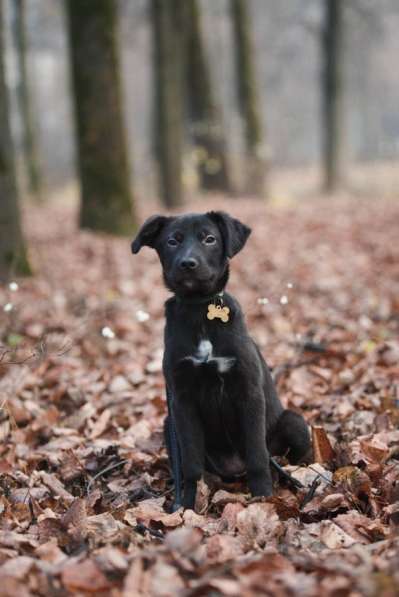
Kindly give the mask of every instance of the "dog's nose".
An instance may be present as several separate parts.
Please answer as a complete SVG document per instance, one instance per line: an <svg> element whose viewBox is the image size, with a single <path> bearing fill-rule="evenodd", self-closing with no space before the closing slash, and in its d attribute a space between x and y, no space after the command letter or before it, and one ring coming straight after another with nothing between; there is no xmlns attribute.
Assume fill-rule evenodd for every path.
<svg viewBox="0 0 399 597"><path fill-rule="evenodd" d="M191 258L186 258L181 260L179 264L180 269L185 270L193 270L197 268L198 266L198 262L195 258L189 257Z"/></svg>

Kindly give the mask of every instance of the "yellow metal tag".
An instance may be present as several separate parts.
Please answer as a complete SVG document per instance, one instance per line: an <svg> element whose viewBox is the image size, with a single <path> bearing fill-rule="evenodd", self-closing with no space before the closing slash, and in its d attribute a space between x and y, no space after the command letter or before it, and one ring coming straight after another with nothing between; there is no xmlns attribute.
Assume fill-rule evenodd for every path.
<svg viewBox="0 0 399 597"><path fill-rule="evenodd" d="M229 321L229 317L230 309L227 307L222 307L218 305L212 303L208 305L208 310L207 317L210 321L216 318L220 319L221 321L225 323Z"/></svg>

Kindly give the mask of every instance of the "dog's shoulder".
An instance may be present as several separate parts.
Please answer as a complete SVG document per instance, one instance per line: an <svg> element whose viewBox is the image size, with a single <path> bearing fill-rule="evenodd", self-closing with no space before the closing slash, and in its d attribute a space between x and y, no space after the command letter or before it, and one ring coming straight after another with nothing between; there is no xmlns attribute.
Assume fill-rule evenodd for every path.
<svg viewBox="0 0 399 597"><path fill-rule="evenodd" d="M234 326L238 326L242 327L242 326L246 328L245 315L240 303L231 293L224 292L223 299L223 305L229 308L230 312L230 324Z"/></svg>
<svg viewBox="0 0 399 597"><path fill-rule="evenodd" d="M236 311L234 312L242 313L241 305L240 304L238 300L231 294L225 291L223 294L223 304L229 307L230 309Z"/></svg>

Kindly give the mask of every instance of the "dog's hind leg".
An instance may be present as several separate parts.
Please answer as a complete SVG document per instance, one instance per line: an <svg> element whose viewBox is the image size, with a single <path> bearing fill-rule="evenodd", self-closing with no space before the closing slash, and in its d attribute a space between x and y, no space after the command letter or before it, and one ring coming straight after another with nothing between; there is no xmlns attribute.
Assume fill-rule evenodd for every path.
<svg viewBox="0 0 399 597"><path fill-rule="evenodd" d="M269 450L272 456L277 455L286 455L291 464L297 464L303 461L307 455L311 446L309 433L307 425L302 416L290 410L284 410L281 414L272 430L268 435L268 444Z"/></svg>

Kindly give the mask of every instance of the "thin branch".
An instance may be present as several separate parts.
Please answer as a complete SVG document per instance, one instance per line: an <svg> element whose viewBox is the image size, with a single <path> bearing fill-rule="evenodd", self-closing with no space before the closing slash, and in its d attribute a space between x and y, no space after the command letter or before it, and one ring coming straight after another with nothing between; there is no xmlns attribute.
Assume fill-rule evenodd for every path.
<svg viewBox="0 0 399 597"><path fill-rule="evenodd" d="M291 475L291 474L284 470L272 456L270 460L271 465L275 468L281 477L292 486L298 489L301 489L305 487L300 481Z"/></svg>
<svg viewBox="0 0 399 597"><path fill-rule="evenodd" d="M93 477L91 479L87 487L87 495L89 495L91 491L91 488L94 482L100 477L106 473L123 465L129 462L127 459L121 461L108 466L100 471Z"/></svg>
<svg viewBox="0 0 399 597"><path fill-rule="evenodd" d="M154 537L158 538L159 539L164 539L164 535L161 531L154 529L151 528L147 526L142 523L137 523L137 524L134 528L135 531L143 535L146 531L147 532Z"/></svg>
<svg viewBox="0 0 399 597"><path fill-rule="evenodd" d="M315 493L317 489L321 483L320 476L322 475L318 475L313 481L309 489L309 490L301 502L300 507L301 511L314 497Z"/></svg>

